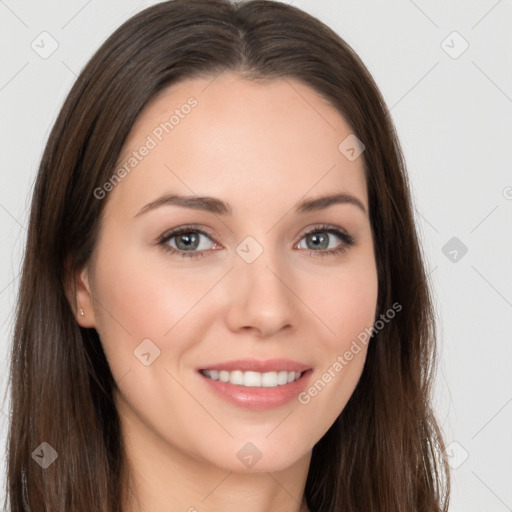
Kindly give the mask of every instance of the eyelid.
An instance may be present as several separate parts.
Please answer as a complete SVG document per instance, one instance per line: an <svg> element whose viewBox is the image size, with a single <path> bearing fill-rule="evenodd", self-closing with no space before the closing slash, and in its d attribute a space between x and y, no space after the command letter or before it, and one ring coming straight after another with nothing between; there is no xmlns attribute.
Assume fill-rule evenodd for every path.
<svg viewBox="0 0 512 512"><path fill-rule="evenodd" d="M355 241L355 238L351 235L344 229L339 226L328 224L322 223L314 224L305 228L302 234L300 239L309 234L317 232L334 232L336 235L338 232L348 238Z"/></svg>
<svg viewBox="0 0 512 512"><path fill-rule="evenodd" d="M193 231L206 235L214 241L219 245L216 241L214 235L209 232L208 228L205 228L201 225L197 225L191 224L189 225L185 225L167 230L163 234L159 236L157 240L159 243L169 239L180 234L184 232Z"/></svg>

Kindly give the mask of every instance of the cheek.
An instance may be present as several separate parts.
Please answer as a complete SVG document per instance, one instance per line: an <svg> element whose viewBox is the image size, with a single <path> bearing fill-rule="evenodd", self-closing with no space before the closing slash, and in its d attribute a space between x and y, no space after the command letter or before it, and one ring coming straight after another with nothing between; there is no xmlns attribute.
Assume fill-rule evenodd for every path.
<svg viewBox="0 0 512 512"><path fill-rule="evenodd" d="M341 290L336 294L337 300L329 302L327 306L331 315L333 325L332 329L336 332L336 337L340 342L339 349L343 349L346 344L360 333L373 325L375 315L377 299L377 276L373 279L366 275L359 279L350 277L343 281L341 285Z"/></svg>
<svg viewBox="0 0 512 512"><path fill-rule="evenodd" d="M326 346L324 347L328 352L344 350L358 334L371 327L375 319L378 291L378 280L376 267L373 258L368 257L340 267L336 271L332 271L328 277L318 279L314 288L309 282L309 296L315 312L326 327L323 339Z"/></svg>
<svg viewBox="0 0 512 512"><path fill-rule="evenodd" d="M186 261L182 266L166 264L164 253L155 248L142 249L128 239L122 242L113 240L103 245L99 253L95 275L95 288L98 299L104 307L99 307L99 320L100 328L116 321L135 337L161 337L166 333L196 304L200 301L211 285L211 280L218 276L206 269L194 270L186 267Z"/></svg>
<svg viewBox="0 0 512 512"><path fill-rule="evenodd" d="M133 353L145 339L150 339L165 357L169 343L172 339L172 353L175 357L184 347L177 336L183 324L188 323L194 316L194 310L218 276L208 277L208 273L194 274L184 269L171 269L147 260L141 252L126 250L120 252L113 243L101 247L94 272L94 287L96 327L114 376L122 377L129 367L139 367Z"/></svg>
<svg viewBox="0 0 512 512"><path fill-rule="evenodd" d="M321 345L316 350L320 363L309 385L297 399L311 417L316 417L326 430L337 418L350 398L359 380L364 367L370 330L374 324L378 290L377 270L372 257L341 268L334 277L321 281L324 285L309 296L314 302L321 321L330 328L323 329L324 334L319 340Z"/></svg>

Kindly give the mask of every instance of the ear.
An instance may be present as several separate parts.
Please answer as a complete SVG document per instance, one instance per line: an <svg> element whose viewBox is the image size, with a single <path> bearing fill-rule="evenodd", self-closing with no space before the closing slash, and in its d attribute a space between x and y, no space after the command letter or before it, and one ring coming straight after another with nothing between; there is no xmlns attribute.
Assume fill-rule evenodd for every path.
<svg viewBox="0 0 512 512"><path fill-rule="evenodd" d="M93 296L89 280L89 273L87 265L81 269L72 270L73 266L68 258L66 265L66 273L65 286L66 294L72 310L79 325L85 328L95 328L95 320Z"/></svg>

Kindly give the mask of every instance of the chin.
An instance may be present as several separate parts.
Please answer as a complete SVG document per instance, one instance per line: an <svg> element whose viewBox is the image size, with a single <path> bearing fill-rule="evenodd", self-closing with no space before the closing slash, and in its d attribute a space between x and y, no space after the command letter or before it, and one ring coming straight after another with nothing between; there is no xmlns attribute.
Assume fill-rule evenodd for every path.
<svg viewBox="0 0 512 512"><path fill-rule="evenodd" d="M208 458L212 464L225 470L240 473L248 473L277 472L285 470L297 463L304 457L310 458L311 450L306 446L297 446L291 447L289 443L285 444L277 439L275 444L270 442L262 437L259 442L256 438L253 442L249 441L230 443L232 446L226 447L218 456L210 453Z"/></svg>

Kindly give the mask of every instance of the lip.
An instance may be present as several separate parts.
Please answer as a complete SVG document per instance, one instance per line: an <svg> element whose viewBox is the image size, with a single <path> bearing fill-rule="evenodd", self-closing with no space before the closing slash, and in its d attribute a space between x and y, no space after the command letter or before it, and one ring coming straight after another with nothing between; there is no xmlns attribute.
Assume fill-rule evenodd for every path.
<svg viewBox="0 0 512 512"><path fill-rule="evenodd" d="M229 403L243 409L258 411L268 410L280 407L295 399L308 384L313 371L310 367L294 361L281 359L265 360L241 360L225 362L198 368L197 373L210 390ZM233 370L265 372L284 370L302 372L301 378L293 382L275 387L249 387L213 380L203 375L200 370L212 370L212 369L233 371Z"/></svg>
<svg viewBox="0 0 512 512"><path fill-rule="evenodd" d="M197 368L197 370L211 370L215 369L220 370L234 371L234 370L263 372L278 371L290 371L303 372L310 369L310 367L292 360L282 359L270 359L266 360L248 359L241 360L236 360L221 362L210 365Z"/></svg>

